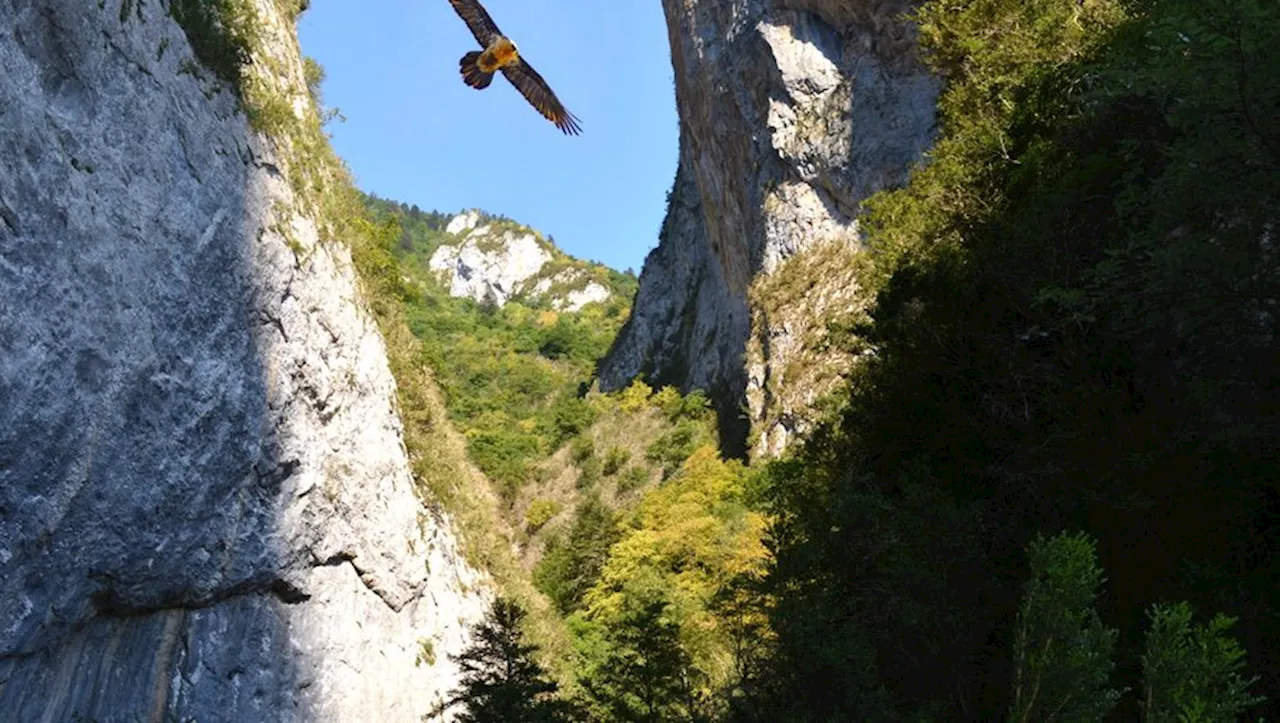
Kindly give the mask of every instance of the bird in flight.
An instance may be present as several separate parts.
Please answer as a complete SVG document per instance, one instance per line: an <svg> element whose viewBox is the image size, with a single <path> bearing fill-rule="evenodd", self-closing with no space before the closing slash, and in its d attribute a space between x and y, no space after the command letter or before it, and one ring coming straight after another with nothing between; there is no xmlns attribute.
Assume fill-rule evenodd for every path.
<svg viewBox="0 0 1280 723"><path fill-rule="evenodd" d="M581 132L579 120L565 108L541 76L521 56L515 44L501 32L478 0L449 0L450 4L464 21L484 50L467 52L460 60L460 70L464 83L477 90L487 88L498 70L515 86L534 108L566 134L575 135Z"/></svg>

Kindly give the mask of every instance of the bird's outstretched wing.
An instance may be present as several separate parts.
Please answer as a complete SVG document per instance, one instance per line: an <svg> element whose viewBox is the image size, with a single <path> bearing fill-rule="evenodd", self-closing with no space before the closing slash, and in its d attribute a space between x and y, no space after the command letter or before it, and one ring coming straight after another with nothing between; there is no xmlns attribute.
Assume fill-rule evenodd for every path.
<svg viewBox="0 0 1280 723"><path fill-rule="evenodd" d="M480 45L487 48L494 38L500 36L501 32L482 5L478 0L448 0L453 8L464 21Z"/></svg>
<svg viewBox="0 0 1280 723"><path fill-rule="evenodd" d="M578 119L565 108L544 80L524 59L520 58L516 63L502 67L503 74L540 113L555 124L564 134L575 135L581 132Z"/></svg>

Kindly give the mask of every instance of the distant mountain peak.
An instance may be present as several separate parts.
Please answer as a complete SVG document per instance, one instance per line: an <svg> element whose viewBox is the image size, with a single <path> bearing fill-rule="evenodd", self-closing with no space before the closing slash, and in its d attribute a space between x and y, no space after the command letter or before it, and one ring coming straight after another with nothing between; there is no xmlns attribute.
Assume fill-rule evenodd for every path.
<svg viewBox="0 0 1280 723"><path fill-rule="evenodd" d="M457 235L476 227L483 221L483 217L481 213L478 209L469 209L453 217L447 225L445 231L450 234Z"/></svg>
<svg viewBox="0 0 1280 723"><path fill-rule="evenodd" d="M453 217L444 228L450 238L443 241L430 256L428 267L455 297L468 297L482 303L492 303L501 306L516 298L546 303L557 311L578 311L590 303L609 301L615 292L608 281L608 269L602 265L571 258L533 228L504 218L493 217L478 209L468 209Z"/></svg>

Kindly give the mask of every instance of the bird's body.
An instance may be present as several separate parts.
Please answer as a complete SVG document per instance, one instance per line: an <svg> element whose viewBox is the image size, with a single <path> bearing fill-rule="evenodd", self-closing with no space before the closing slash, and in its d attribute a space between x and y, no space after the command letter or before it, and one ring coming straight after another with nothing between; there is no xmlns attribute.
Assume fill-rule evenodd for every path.
<svg viewBox="0 0 1280 723"><path fill-rule="evenodd" d="M505 36L500 36L493 40L477 59L477 65L481 72L492 74L504 67L518 61L520 57L518 50L513 42Z"/></svg>
<svg viewBox="0 0 1280 723"><path fill-rule="evenodd" d="M502 33L477 0L448 0L454 9L465 22L484 50L465 53L458 63L464 84L476 89L483 89L489 86L495 73L501 72L541 114L567 134L578 134L581 130L577 118L567 111L543 79L520 54L514 42Z"/></svg>

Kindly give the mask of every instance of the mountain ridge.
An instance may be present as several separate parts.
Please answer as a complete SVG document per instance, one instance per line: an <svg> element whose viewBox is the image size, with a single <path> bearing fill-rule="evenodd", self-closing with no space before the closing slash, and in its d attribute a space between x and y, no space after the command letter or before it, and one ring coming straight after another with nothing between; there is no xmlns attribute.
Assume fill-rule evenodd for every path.
<svg viewBox="0 0 1280 723"><path fill-rule="evenodd" d="M422 258L431 274L453 296L501 306L513 299L538 307L545 306L556 311L581 311L586 305L619 302L629 304L637 283L634 273L620 272L602 263L576 258L555 245L554 238L518 221L477 208L466 208L455 214L420 210L415 206L366 194L366 205L380 218L396 217L401 220L402 236L399 250Z"/></svg>

